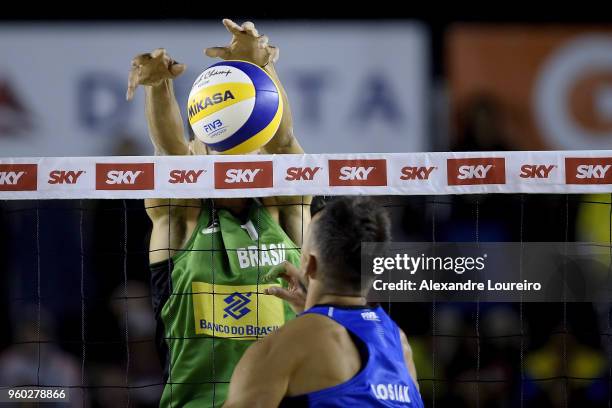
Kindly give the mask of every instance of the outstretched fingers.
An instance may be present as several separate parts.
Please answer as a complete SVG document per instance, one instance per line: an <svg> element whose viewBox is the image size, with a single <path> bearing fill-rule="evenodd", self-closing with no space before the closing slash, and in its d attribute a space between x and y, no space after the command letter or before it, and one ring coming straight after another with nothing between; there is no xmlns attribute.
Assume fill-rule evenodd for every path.
<svg viewBox="0 0 612 408"><path fill-rule="evenodd" d="M227 47L210 47L205 49L204 53L209 57L214 58L228 59L230 56L231 50Z"/></svg>
<svg viewBox="0 0 612 408"><path fill-rule="evenodd" d="M234 35L238 35L242 33L243 33L242 28L241 26L240 26L230 19L223 19L222 21L224 25L229 32Z"/></svg>

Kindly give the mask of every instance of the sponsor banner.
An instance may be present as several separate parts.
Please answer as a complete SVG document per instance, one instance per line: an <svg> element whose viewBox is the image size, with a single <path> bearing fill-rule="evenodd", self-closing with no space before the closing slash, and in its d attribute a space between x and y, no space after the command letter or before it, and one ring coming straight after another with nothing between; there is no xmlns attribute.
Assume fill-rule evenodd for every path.
<svg viewBox="0 0 612 408"><path fill-rule="evenodd" d="M0 53L3 57L0 74L0 153L9 156L89 156L145 154L152 153L144 111L144 90L139 88L132 103L125 100L128 73L132 57L163 46L173 58L187 66L186 71L172 82L186 130L189 113L187 101L193 83L206 68L221 60L203 55L202 48L227 45L232 37L218 20L159 24L124 22L80 24L76 23L37 23L1 24L0 29ZM282 51L276 69L289 97L296 136L307 151L315 153L424 151L430 148L428 117L430 78L428 66L430 49L428 27L417 22L335 22L333 26L326 22L293 22L289 24L267 20L257 20L257 29ZM214 121L209 124L214 133L225 126ZM225 98L227 89L223 88L220 97Z"/></svg>
<svg viewBox="0 0 612 408"><path fill-rule="evenodd" d="M196 335L204 335L225 338L232 338L236 340L253 340L271 333L281 327L285 322L283 301L272 296L258 296L257 294L269 288L279 286L270 284L231 286L217 284L213 285L205 282L192 282L194 321Z"/></svg>
<svg viewBox="0 0 612 408"><path fill-rule="evenodd" d="M612 151L538 151L532 152L495 152L364 154L246 155L224 156L148 156L60 158L0 158L0 199L192 198L253 197L302 195L425 195L499 193L612 193Z"/></svg>
<svg viewBox="0 0 612 408"><path fill-rule="evenodd" d="M612 28L603 26L555 25L540 26L475 24L457 24L447 32L449 85L453 127L457 145L480 143L506 146L510 149L525 150L568 149L612 149L612 94L609 89L612 82ZM481 132L476 120L486 121L488 130Z"/></svg>
<svg viewBox="0 0 612 408"><path fill-rule="evenodd" d="M37 164L0 164L0 191L35 191L37 188L37 177L38 173Z"/></svg>
<svg viewBox="0 0 612 408"><path fill-rule="evenodd" d="M463 158L461 159L447 159L447 177L448 185L462 185L485 184L506 184L505 162L505 158Z"/></svg>
<svg viewBox="0 0 612 408"><path fill-rule="evenodd" d="M166 160L155 162L155 173L156 185L169 186L177 190L184 189L190 190L199 189L213 189L212 180L210 176L213 172L212 164L208 161L198 159L186 161L181 157L172 157L171 160Z"/></svg>
<svg viewBox="0 0 612 408"><path fill-rule="evenodd" d="M154 163L100 163L96 165L96 190L152 190L154 187Z"/></svg>
<svg viewBox="0 0 612 408"><path fill-rule="evenodd" d="M568 157L565 159L566 167L566 184L612 184L612 171L609 170L612 168L612 158L608 157L592 158L580 158Z"/></svg>
<svg viewBox="0 0 612 408"><path fill-rule="evenodd" d="M335 187L340 186L387 186L387 161L384 159L376 159L372 160L364 159L352 160L332 159L328 161L329 169L329 186Z"/></svg>
<svg viewBox="0 0 612 408"><path fill-rule="evenodd" d="M215 183L215 189L234 189L273 188L273 161L253 161L231 162L227 162L216 162L214 165L215 171L214 175Z"/></svg>

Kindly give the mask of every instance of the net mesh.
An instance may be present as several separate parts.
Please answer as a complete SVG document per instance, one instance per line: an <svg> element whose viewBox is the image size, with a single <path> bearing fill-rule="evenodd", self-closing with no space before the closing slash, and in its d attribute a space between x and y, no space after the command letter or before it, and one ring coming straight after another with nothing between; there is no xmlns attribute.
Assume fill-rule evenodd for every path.
<svg viewBox="0 0 612 408"><path fill-rule="evenodd" d="M165 383L169 385L171 402L174 386L182 383L173 376L173 366L166 377L156 358L155 318L151 306L149 251L150 224L142 200L0 201L2 289L2 321L7 329L1 332L0 377L2 389L29 386L60 387L72 390L72 406L157 406ZM574 407L612 407L612 355L611 304L571 303L434 303L387 303L382 305L410 338L425 406L435 407ZM484 194L443 196L383 196L375 198L391 213L394 241L465 242L560 242L591 241L610 246L609 278L612 274L612 195ZM213 399L220 404L217 385L227 383L218 366L224 359L211 350L212 376L199 383L213 386ZM165 341L223 341L214 337L174 338L165 333ZM261 273L258 266L256 301L264 294L259 285ZM259 244L261 214L257 212L256 230ZM219 271L212 270L213 297ZM211 266L219 252L210 249ZM185 296L172 291L171 296ZM261 318L256 308L256 322ZM261 260L261 244L257 256Z"/></svg>

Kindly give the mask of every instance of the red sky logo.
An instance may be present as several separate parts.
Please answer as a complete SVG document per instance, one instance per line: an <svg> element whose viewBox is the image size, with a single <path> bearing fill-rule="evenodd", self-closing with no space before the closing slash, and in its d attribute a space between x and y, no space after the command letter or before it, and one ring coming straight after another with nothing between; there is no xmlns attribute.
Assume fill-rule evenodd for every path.
<svg viewBox="0 0 612 408"><path fill-rule="evenodd" d="M505 158L469 158L467 159L447 159L447 179L449 185L466 185L489 184L505 184Z"/></svg>
<svg viewBox="0 0 612 408"><path fill-rule="evenodd" d="M606 158L565 158L566 184L612 184L612 158Z"/></svg>
<svg viewBox="0 0 612 408"><path fill-rule="evenodd" d="M154 189L154 163L135 163L131 164L119 163L96 163L96 190L150 190Z"/></svg>
<svg viewBox="0 0 612 408"><path fill-rule="evenodd" d="M329 186L387 186L387 177L386 160L382 159L365 159L361 160L329 160Z"/></svg>
<svg viewBox="0 0 612 408"><path fill-rule="evenodd" d="M519 176L522 178L531 178L544 179L548 179L552 170L557 166L553 165L540 165L532 164L534 165L526 164L521 166L521 172Z"/></svg>
<svg viewBox="0 0 612 408"><path fill-rule="evenodd" d="M257 162L215 162L214 166L215 176L215 188L220 189L259 188L269 188L273 186L273 161L259 161Z"/></svg>
<svg viewBox="0 0 612 408"><path fill-rule="evenodd" d="M49 173L48 185L49 184L53 185L58 184L68 184L72 185L77 183L79 178L85 171L70 171L58 170L54 170Z"/></svg>
<svg viewBox="0 0 612 408"><path fill-rule="evenodd" d="M288 181L312 181L319 170L321 170L321 167L289 167L287 170L285 180Z"/></svg>
<svg viewBox="0 0 612 408"><path fill-rule="evenodd" d="M174 170L170 171L169 178L168 182L172 184L193 184L197 183L199 178L202 174L206 172L205 170L202 169L198 170Z"/></svg>
<svg viewBox="0 0 612 408"><path fill-rule="evenodd" d="M417 167L415 166L406 166L401 169L401 173L400 180L428 180L431 174L436 168L435 166L426 167L426 166Z"/></svg>
<svg viewBox="0 0 612 408"><path fill-rule="evenodd" d="M37 164L0 164L0 191L37 191Z"/></svg>

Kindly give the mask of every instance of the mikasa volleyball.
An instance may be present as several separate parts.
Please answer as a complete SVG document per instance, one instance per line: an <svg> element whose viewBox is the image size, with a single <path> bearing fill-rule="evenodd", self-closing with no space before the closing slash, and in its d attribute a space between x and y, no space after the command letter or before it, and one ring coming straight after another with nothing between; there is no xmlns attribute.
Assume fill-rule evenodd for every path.
<svg viewBox="0 0 612 408"><path fill-rule="evenodd" d="M244 61L225 61L212 65L200 74L194 83L188 99L188 115L190 124L197 138L215 151L224 154L243 154L255 151L263 146L273 137L279 126L283 111L282 99L277 86L271 77L260 66Z"/></svg>

